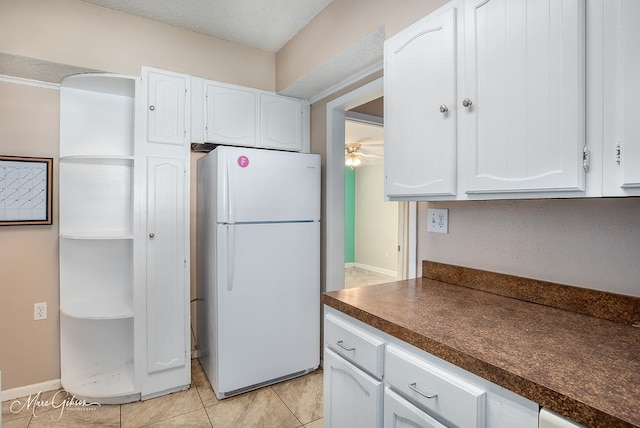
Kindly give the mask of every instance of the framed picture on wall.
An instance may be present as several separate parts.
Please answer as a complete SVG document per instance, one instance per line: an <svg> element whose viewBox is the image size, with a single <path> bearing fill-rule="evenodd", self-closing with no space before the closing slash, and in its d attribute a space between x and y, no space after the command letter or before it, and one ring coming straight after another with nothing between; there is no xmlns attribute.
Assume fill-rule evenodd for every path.
<svg viewBox="0 0 640 428"><path fill-rule="evenodd" d="M9 156L0 155L0 226L21 225L52 225L52 196L53 158L45 158Z"/></svg>

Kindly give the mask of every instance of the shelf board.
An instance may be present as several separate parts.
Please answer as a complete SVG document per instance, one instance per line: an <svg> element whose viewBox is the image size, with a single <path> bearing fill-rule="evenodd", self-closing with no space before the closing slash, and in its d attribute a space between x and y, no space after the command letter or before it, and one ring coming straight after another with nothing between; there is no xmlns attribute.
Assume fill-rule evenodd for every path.
<svg viewBox="0 0 640 428"><path fill-rule="evenodd" d="M135 95L135 87L136 77L124 75L103 73L86 73L84 74L72 75L62 80L61 85L63 89L68 88L100 93L107 95L123 96L133 98Z"/></svg>
<svg viewBox="0 0 640 428"><path fill-rule="evenodd" d="M67 298L64 303L61 303L60 310L66 316L78 319L107 320L130 318L134 317L131 301L125 301L121 298L100 296L92 299L82 298Z"/></svg>
<svg viewBox="0 0 640 428"><path fill-rule="evenodd" d="M121 404L140 400L140 392L135 389L133 370L133 363L129 363L121 366L103 371L97 374L80 377L70 380L62 379L62 385L67 392L76 395L77 398L84 399L88 402L97 402L103 404Z"/></svg>
<svg viewBox="0 0 640 428"><path fill-rule="evenodd" d="M129 166L133 164L134 156L126 155L66 155L60 157L60 162L79 163L111 164Z"/></svg>
<svg viewBox="0 0 640 428"><path fill-rule="evenodd" d="M64 239L87 240L133 240L133 234L95 234L83 233L60 233L59 237Z"/></svg>

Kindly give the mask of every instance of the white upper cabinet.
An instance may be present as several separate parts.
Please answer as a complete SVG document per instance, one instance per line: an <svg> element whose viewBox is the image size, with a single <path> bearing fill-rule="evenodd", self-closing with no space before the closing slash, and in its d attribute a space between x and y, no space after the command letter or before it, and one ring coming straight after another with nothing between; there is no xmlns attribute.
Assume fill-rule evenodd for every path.
<svg viewBox="0 0 640 428"><path fill-rule="evenodd" d="M194 121L193 126L197 131L192 134L195 142L206 142L216 144L251 147L260 147L283 150L309 152L309 107L307 101L277 95L250 88L193 78L191 83L203 87L204 98L194 97L193 120L205 122L200 124L204 130L203 136L198 132L198 125ZM202 104L204 112L200 116L197 104Z"/></svg>
<svg viewBox="0 0 640 428"><path fill-rule="evenodd" d="M143 74L146 74L146 88L147 106L146 110L147 126L147 141L151 142L178 145L184 145L189 143L187 133L188 126L185 112L187 108L189 78L185 75L143 67Z"/></svg>
<svg viewBox="0 0 640 428"><path fill-rule="evenodd" d="M210 82L205 82L205 140L211 143L244 146L255 146L257 139L258 97L254 90Z"/></svg>
<svg viewBox="0 0 640 428"><path fill-rule="evenodd" d="M456 9L450 4L404 30L385 42L385 195L391 199L427 199L431 196L452 196L456 194L456 119L457 115L456 100Z"/></svg>
<svg viewBox="0 0 640 428"><path fill-rule="evenodd" d="M603 159L603 191L605 196L640 195L640 102L640 26L640 3L636 0L606 0L604 10L604 65L604 93L603 128L604 136Z"/></svg>
<svg viewBox="0 0 640 428"><path fill-rule="evenodd" d="M466 158L463 168L463 190L469 194L481 194L507 192L525 193L532 192L582 191L585 187L585 170L583 163L585 138L585 0L521 0L464 0L464 87L460 90L458 102L460 124L461 152Z"/></svg>
<svg viewBox="0 0 640 428"><path fill-rule="evenodd" d="M260 134L259 147L288 150L293 151L301 151L303 143L303 127L304 111L302 102L300 100L269 94L260 94L261 113L260 118Z"/></svg>

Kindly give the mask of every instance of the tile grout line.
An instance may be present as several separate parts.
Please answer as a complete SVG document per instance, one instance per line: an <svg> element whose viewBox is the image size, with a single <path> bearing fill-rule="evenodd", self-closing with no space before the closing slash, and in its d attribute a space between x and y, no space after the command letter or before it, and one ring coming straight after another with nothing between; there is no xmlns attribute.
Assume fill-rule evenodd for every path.
<svg viewBox="0 0 640 428"><path fill-rule="evenodd" d="M284 405L296 419L300 424L298 428L305 425L306 424L302 423L300 419L287 404L283 399L277 392L273 387L274 386L269 386L269 387L276 395L281 401Z"/></svg>

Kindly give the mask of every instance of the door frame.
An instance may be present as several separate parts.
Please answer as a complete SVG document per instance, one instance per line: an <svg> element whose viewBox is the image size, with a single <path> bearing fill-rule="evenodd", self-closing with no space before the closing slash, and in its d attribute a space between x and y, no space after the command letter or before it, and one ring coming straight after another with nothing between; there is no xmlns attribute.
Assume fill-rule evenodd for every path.
<svg viewBox="0 0 640 428"><path fill-rule="evenodd" d="M383 78L381 77L327 103L326 139L326 194L325 221L326 225L325 262L325 291L344 289L344 159L345 111L383 96ZM399 255L398 278L403 279L416 277L416 256L417 240L416 217L417 205L414 201L398 208L403 214L399 216L399 251Z"/></svg>

